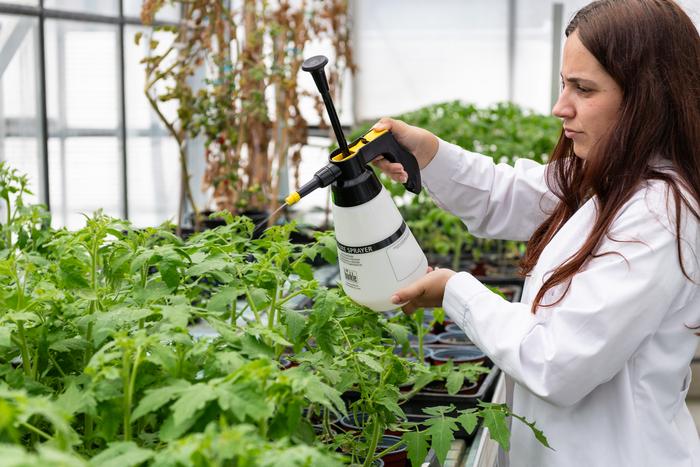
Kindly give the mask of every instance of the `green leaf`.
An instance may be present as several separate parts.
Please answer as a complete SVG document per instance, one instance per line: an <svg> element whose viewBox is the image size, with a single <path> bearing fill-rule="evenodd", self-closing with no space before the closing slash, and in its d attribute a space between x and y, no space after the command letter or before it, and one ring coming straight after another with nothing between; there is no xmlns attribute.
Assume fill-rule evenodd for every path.
<svg viewBox="0 0 700 467"><path fill-rule="evenodd" d="M165 305L160 310L162 315L165 320L171 323L177 327L184 329L187 327L191 313L188 305Z"/></svg>
<svg viewBox="0 0 700 467"><path fill-rule="evenodd" d="M86 348L87 342L81 337L73 337L71 338L58 340L50 345L48 349L58 352L69 352Z"/></svg>
<svg viewBox="0 0 700 467"><path fill-rule="evenodd" d="M453 371L449 373L447 378L446 387L450 395L454 395L461 389L464 382L464 374L458 371Z"/></svg>
<svg viewBox="0 0 700 467"><path fill-rule="evenodd" d="M504 451L508 451L509 447L510 431L509 433L507 422L507 412L497 405L488 406L484 405L480 405L482 409L480 415L482 417L484 426L488 428L491 439L497 442Z"/></svg>
<svg viewBox="0 0 700 467"><path fill-rule="evenodd" d="M429 449L427 440L428 434L421 432L405 432L402 437L402 438L406 444L408 452L408 457L412 466L416 467L422 465L427 455Z"/></svg>
<svg viewBox="0 0 700 467"><path fill-rule="evenodd" d="M283 309L283 314L285 322L287 329L287 333L289 337L292 341L297 341L302 334L306 323L306 318L301 314L291 309Z"/></svg>
<svg viewBox="0 0 700 467"><path fill-rule="evenodd" d="M206 403L217 398L217 395L213 388L207 384L198 383L181 392L178 400L172 405L171 410L173 414L173 421L176 426L181 424L186 420L192 418L196 412L204 407Z"/></svg>
<svg viewBox="0 0 700 467"><path fill-rule="evenodd" d="M404 344L408 342L408 336L409 330L405 326L395 323L387 323L387 327L394 338L399 344Z"/></svg>
<svg viewBox="0 0 700 467"><path fill-rule="evenodd" d="M141 399L138 406L133 412L131 417L133 421L151 412L155 411L180 394L190 386L186 381L180 380L176 380L173 384L155 389L151 389L147 391L146 396Z"/></svg>
<svg viewBox="0 0 700 467"><path fill-rule="evenodd" d="M293 270L301 279L308 280L314 280L313 271L310 264L301 262L294 265Z"/></svg>
<svg viewBox="0 0 700 467"><path fill-rule="evenodd" d="M478 417L475 409L466 409L468 410L461 411L461 415L456 418L458 422L462 425L467 433L471 434L477 425L478 423Z"/></svg>
<svg viewBox="0 0 700 467"><path fill-rule="evenodd" d="M110 443L108 448L91 459L89 465L92 467L131 467L139 465L153 457L156 452L139 447L136 443L130 441L128 442L114 442Z"/></svg>
<svg viewBox="0 0 700 467"><path fill-rule="evenodd" d="M223 287L213 294L209 300L207 305L207 309L212 311L219 312L227 311L232 303L237 300L239 296L245 292L239 287Z"/></svg>
<svg viewBox="0 0 700 467"><path fill-rule="evenodd" d="M359 360L366 365L371 369L380 374L383 372L383 368L380 363L365 353L357 353L356 355Z"/></svg>
<svg viewBox="0 0 700 467"><path fill-rule="evenodd" d="M2 326L0 326L0 347L11 347L12 344L11 339L11 331L8 327Z"/></svg>
<svg viewBox="0 0 700 467"><path fill-rule="evenodd" d="M457 429L457 426L453 419L439 418L441 419L432 419L427 421L426 424L430 423L429 428L425 431L431 436L431 447L435 452L438 459L441 465L445 463L446 456L454 439L454 433Z"/></svg>
<svg viewBox="0 0 700 467"><path fill-rule="evenodd" d="M66 390L56 399L56 404L62 408L67 413L71 415L82 413L92 413L96 406L96 402L91 392L87 392L78 388L78 386L74 384L70 384Z"/></svg>
<svg viewBox="0 0 700 467"><path fill-rule="evenodd" d="M533 432L537 440L543 445L548 448L552 449L548 442L547 438L544 434L540 429L536 428L535 423L527 421L524 417L517 415L511 413L512 416L527 425Z"/></svg>
<svg viewBox="0 0 700 467"><path fill-rule="evenodd" d="M176 261L162 260L158 265L161 276L163 280L169 288L174 289L179 285L180 281L180 277L177 266L179 265Z"/></svg>

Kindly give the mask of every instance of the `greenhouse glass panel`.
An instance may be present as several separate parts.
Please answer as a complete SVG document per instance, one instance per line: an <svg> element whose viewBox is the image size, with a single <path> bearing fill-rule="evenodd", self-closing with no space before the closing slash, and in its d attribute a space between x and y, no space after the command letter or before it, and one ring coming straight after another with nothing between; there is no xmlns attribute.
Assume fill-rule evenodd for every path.
<svg viewBox="0 0 700 467"><path fill-rule="evenodd" d="M505 100L508 92L507 65L507 30L508 0L442 0L434 3L421 0L386 0L381 2L358 0L355 5L355 54L361 73L357 73L355 90L357 118L361 120L396 114L434 103L458 99L483 105Z"/></svg>
<svg viewBox="0 0 700 467"><path fill-rule="evenodd" d="M99 209L110 216L119 217L121 213L120 194L120 152L117 137L70 137L66 138L52 137L49 140L49 165L52 223L53 227L64 226L70 229L76 229L85 225L85 215L89 216Z"/></svg>
<svg viewBox="0 0 700 467"><path fill-rule="evenodd" d="M39 4L39 0L3 0L3 3L15 5L21 5L38 6Z"/></svg>
<svg viewBox="0 0 700 467"><path fill-rule="evenodd" d="M157 225L168 219L176 219L180 186L179 182L180 178L178 147L176 141L166 130L163 124L151 107L144 93L145 79L144 65L139 61L150 52L148 30L134 26L126 26L124 37L125 68L126 94L127 152L127 178L129 198L129 218L137 226ZM176 104L163 105L163 115L171 121L176 114ZM137 32L144 32L144 37L139 45L135 44L134 37ZM154 39L158 40L163 33L156 33ZM163 52L157 47L156 53Z"/></svg>
<svg viewBox="0 0 700 467"><path fill-rule="evenodd" d="M41 133L39 117L38 62L37 37L38 31L38 22L36 18L21 16L0 15L0 109L0 161L7 161L10 166L27 175L34 195L26 196L25 201L34 202L39 201L41 165Z"/></svg>
<svg viewBox="0 0 700 467"><path fill-rule="evenodd" d="M176 5L165 4L156 15L156 19L162 21L175 21L179 19L180 15L180 7ZM124 16L131 17L140 17L141 9L144 0L123 0Z"/></svg>
<svg viewBox="0 0 700 467"><path fill-rule="evenodd" d="M81 213L89 213L102 206L109 215L120 215L122 176L120 159L118 61L117 46L118 26L65 21L46 20L46 56L47 106L49 129L49 174L51 189L51 206L55 225L73 227L81 225Z"/></svg>
<svg viewBox="0 0 700 467"><path fill-rule="evenodd" d="M119 16L119 0L44 0L44 7L48 9L53 9L69 11L81 13L87 13L111 16Z"/></svg>

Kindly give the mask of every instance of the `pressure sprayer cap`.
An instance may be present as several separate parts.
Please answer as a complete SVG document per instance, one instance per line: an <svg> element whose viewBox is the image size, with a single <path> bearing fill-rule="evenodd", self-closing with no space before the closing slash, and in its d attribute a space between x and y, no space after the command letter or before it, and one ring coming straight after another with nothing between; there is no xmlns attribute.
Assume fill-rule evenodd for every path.
<svg viewBox="0 0 700 467"><path fill-rule="evenodd" d="M327 92L330 90L324 70L325 65L328 63L328 58L322 55L318 55L309 58L304 61L302 65L302 70L311 73L317 87L321 93Z"/></svg>

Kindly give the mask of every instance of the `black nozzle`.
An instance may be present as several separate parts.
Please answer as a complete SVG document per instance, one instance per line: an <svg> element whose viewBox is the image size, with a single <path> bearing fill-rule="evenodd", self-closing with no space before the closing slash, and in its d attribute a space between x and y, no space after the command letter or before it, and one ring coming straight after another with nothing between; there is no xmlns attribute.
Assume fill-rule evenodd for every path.
<svg viewBox="0 0 700 467"><path fill-rule="evenodd" d="M310 72L319 91L323 99L333 129L340 148L344 156L349 156L349 151L348 146L346 141L332 100L330 94L329 87L325 73L324 68L328 61L327 57L320 55L307 58L302 65L302 70Z"/></svg>

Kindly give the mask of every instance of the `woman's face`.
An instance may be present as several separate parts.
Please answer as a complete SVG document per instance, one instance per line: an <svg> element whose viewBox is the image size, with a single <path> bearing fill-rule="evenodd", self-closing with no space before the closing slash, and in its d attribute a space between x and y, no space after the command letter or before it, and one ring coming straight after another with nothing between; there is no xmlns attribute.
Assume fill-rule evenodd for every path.
<svg viewBox="0 0 700 467"><path fill-rule="evenodd" d="M622 90L596 59L584 46L579 38L578 34L575 30L567 39L564 47L561 73L562 81L562 91L552 111L553 115L562 119L566 137L573 140L574 154L585 160L602 136L613 127L618 118L618 113L622 100Z"/></svg>

